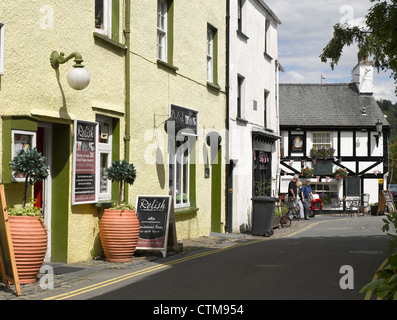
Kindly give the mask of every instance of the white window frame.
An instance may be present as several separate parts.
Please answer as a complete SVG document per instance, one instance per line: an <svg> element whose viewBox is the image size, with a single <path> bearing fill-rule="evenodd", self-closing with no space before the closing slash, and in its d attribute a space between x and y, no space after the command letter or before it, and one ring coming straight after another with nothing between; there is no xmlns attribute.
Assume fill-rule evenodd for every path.
<svg viewBox="0 0 397 320"><path fill-rule="evenodd" d="M0 22L0 75L4 75L4 42L5 28L4 23Z"/></svg>
<svg viewBox="0 0 397 320"><path fill-rule="evenodd" d="M102 34L110 38L112 38L112 0L102 0L103 2L103 11L104 9L103 18L103 28L95 28L95 32Z"/></svg>
<svg viewBox="0 0 397 320"><path fill-rule="evenodd" d="M36 144L37 142L36 137L37 133L33 131L17 130L11 130L12 141L11 160L16 156L18 151L22 150L18 148L18 150L15 147L15 135L20 135L31 136L32 142L30 146L26 148L23 149L25 150L32 149L36 148ZM12 181L24 182L25 181L25 177L14 177L14 171L12 174Z"/></svg>
<svg viewBox="0 0 397 320"><path fill-rule="evenodd" d="M189 150L186 151L186 145L189 142L184 142L183 145L176 147L175 154L169 154L170 166L173 166L173 172L169 174L169 189L174 189L169 191L172 192L174 200L174 208L183 208L190 207L190 154ZM176 188L178 182L180 186L180 190ZM172 187L170 184L170 180L172 180ZM177 174L179 167L179 177ZM186 200L184 203L184 196L185 195ZM187 152L187 157L184 153ZM178 200L178 195L180 196Z"/></svg>
<svg viewBox="0 0 397 320"><path fill-rule="evenodd" d="M333 140L332 133L330 132L313 132L312 135L312 148L315 149L328 148L332 148L333 146ZM316 139L321 139L321 141L319 142L315 142ZM323 135L320 137L314 137L317 135ZM323 136L328 135L329 137L329 139L326 137ZM329 142L325 141L328 140Z"/></svg>
<svg viewBox="0 0 397 320"><path fill-rule="evenodd" d="M167 0L157 0L157 58L162 61L167 62L167 42L168 32L167 28L168 20L167 22L168 16L168 4Z"/></svg>
<svg viewBox="0 0 397 320"><path fill-rule="evenodd" d="M214 58L213 54L214 52L213 48L214 44L214 35L215 33L213 28L209 26L208 25L207 32L207 81L212 83L214 82L213 77L214 66L213 64Z"/></svg>
<svg viewBox="0 0 397 320"><path fill-rule="evenodd" d="M112 119L108 117L97 115L96 120L99 124L98 145L98 158L99 163L98 168L98 173L99 177L97 191L98 189L98 200L100 201L107 200L111 200L112 194L112 186L111 181L106 178L107 188L107 192L101 192L101 167L102 161L101 157L105 154L107 155L107 163L106 168L110 167L112 160ZM108 124L108 143L103 143L99 142L101 134L101 125L104 123Z"/></svg>

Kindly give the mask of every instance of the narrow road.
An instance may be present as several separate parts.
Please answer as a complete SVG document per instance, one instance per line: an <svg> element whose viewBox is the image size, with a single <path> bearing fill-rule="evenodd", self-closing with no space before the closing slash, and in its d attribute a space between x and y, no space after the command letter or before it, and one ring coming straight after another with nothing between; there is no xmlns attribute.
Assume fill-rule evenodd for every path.
<svg viewBox="0 0 397 320"><path fill-rule="evenodd" d="M386 251L388 238L381 230L382 222L381 217L337 218L317 217L308 222L308 228L292 236L279 239L271 239L220 250L210 249L190 259L179 259L176 263L145 271L119 282L113 286L108 286L87 292L71 299L142 300L248 300L296 299L315 300L319 299L332 300L363 300L365 295L359 293L360 289L373 278L375 272L387 257ZM351 269L349 281L341 281L351 286L344 290L340 287L341 278L347 274L340 271L344 265Z"/></svg>

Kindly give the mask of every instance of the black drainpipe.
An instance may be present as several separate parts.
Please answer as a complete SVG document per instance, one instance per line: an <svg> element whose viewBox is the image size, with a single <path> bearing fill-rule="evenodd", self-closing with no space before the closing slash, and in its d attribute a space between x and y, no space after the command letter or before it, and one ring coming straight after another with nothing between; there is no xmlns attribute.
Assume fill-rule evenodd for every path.
<svg viewBox="0 0 397 320"><path fill-rule="evenodd" d="M230 180L230 174L232 163L230 163L229 152L229 90L229 83L230 79L229 69L230 59L229 55L230 51L230 42L229 38L230 34L230 0L227 0L226 3L226 89L226 119L225 123L226 131L226 167L226 186L225 190L226 194L226 219L225 232L232 232L232 207L229 203L230 197L232 197L232 193L229 192Z"/></svg>

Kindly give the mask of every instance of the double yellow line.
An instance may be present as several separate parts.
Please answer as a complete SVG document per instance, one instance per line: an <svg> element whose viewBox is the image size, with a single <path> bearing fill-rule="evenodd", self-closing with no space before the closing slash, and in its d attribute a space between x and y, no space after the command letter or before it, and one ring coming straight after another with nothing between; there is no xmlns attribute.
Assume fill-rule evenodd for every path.
<svg viewBox="0 0 397 320"><path fill-rule="evenodd" d="M239 247L250 245L268 240L264 237L263 239L255 240L228 246L227 247L215 249L193 255L185 257L147 268L130 273L117 277L69 292L54 296L43 299L46 300L62 300L67 299L86 293L108 286L133 278L153 272L178 264L191 260L197 259L206 256L233 249ZM303 228L294 232L288 234L280 238L289 238L293 236L306 231L320 224L325 223L331 222L334 220L325 220L327 221L314 222ZM372 293L367 293L365 298L367 301ZM383 268L387 261L381 266L380 266L379 270ZM350 220L348 219L341 219L344 220Z"/></svg>
<svg viewBox="0 0 397 320"><path fill-rule="evenodd" d="M131 278L137 277L142 275L160 270L168 267L174 265L209 255L215 254L221 252L235 248L244 246L249 245L263 241L265 241L262 239L259 240L246 242L221 248L208 251L168 262L141 270L140 270L111 279L69 292L43 299L44 300L62 300L67 299L92 291L111 285L124 281Z"/></svg>

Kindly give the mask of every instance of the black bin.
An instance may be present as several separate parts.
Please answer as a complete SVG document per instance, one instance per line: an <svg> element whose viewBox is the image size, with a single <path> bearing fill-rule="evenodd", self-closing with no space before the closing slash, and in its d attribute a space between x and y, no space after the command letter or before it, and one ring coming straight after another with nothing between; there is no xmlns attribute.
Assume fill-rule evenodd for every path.
<svg viewBox="0 0 397 320"><path fill-rule="evenodd" d="M252 198L253 207L252 220L252 235L257 236L263 236L270 237L273 233L272 223L273 219L275 204L279 199L272 197L260 196L262 197L258 197Z"/></svg>

